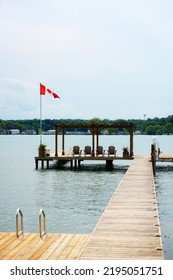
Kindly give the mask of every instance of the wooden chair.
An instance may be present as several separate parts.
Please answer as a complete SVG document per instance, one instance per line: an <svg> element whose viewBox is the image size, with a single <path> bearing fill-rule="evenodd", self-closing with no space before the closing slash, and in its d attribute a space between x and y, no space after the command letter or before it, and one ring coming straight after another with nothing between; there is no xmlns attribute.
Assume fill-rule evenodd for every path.
<svg viewBox="0 0 173 280"><path fill-rule="evenodd" d="M87 156L85 155L90 155L91 156L92 155L92 151L91 146L85 146L84 151L84 155Z"/></svg>
<svg viewBox="0 0 173 280"><path fill-rule="evenodd" d="M108 149L108 156L112 155L115 156L116 156L116 153L117 151L114 146L109 146Z"/></svg>
<svg viewBox="0 0 173 280"><path fill-rule="evenodd" d="M77 155L81 155L81 151L79 146L75 145L74 147L73 145L73 156Z"/></svg>
<svg viewBox="0 0 173 280"><path fill-rule="evenodd" d="M98 155L102 155L102 157L105 153L105 149L104 151L102 146L98 146L96 152L97 157Z"/></svg>

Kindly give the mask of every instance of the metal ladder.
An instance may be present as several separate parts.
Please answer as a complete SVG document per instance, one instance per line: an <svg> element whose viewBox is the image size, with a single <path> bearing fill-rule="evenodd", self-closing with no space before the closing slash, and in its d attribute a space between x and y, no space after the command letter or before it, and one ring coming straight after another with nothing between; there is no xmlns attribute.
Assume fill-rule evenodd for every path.
<svg viewBox="0 0 173 280"><path fill-rule="evenodd" d="M18 208L16 212L16 235L18 239L19 237L19 236L23 234L23 215L21 209ZM20 232L19 229L19 214L20 216Z"/></svg>
<svg viewBox="0 0 173 280"><path fill-rule="evenodd" d="M25 234L24 233L24 229L23 231L24 226L22 225L24 225L23 220L23 214L20 208L18 208L16 212L16 235L18 239L21 235ZM40 237L44 237L42 236L46 235L46 217L45 213L43 209L40 209L39 214L39 231ZM20 229L19 226L19 215L20 217ZM42 227L42 223L43 221L43 225ZM43 231L42 229L43 227Z"/></svg>
<svg viewBox="0 0 173 280"><path fill-rule="evenodd" d="M42 236L46 234L46 217L45 213L43 209L40 209L39 216L39 229L40 237L44 237ZM43 223L44 227L42 232L42 221L43 219Z"/></svg>

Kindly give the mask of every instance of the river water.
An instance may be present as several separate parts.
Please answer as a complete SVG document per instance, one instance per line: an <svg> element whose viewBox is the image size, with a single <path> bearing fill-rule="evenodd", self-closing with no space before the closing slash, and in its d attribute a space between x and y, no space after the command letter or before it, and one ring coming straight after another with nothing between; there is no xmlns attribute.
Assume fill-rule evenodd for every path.
<svg viewBox="0 0 173 280"><path fill-rule="evenodd" d="M0 200L0 231L15 231L15 217L16 209L21 207L24 217L24 232L38 232L38 217L39 211L42 207L46 213L47 221L47 232L70 233L90 233L94 228L111 197L131 162L129 161L114 161L114 165L112 170L106 170L105 166L105 162L83 162L80 170L71 170L68 165L58 169L40 170L42 169L35 170L35 163L34 158L37 154L38 145L40 140L39 136L11 135L0 135L0 187L1 191ZM173 164L160 163L158 166L156 174L156 185L162 236L164 248L165 259L173 259ZM129 146L129 136L100 136L100 143L106 151L109 145L115 145L117 150L117 154L122 155L122 146ZM151 136L134 136L134 153L137 155L149 155L152 138ZM73 145L80 145L81 149L86 145L91 145L91 136L65 136L65 146L66 150L72 149ZM157 136L163 154L173 154L173 136ZM45 136L43 138L43 142L49 146L53 154L54 151L54 136ZM61 140L58 145L61 146Z"/></svg>

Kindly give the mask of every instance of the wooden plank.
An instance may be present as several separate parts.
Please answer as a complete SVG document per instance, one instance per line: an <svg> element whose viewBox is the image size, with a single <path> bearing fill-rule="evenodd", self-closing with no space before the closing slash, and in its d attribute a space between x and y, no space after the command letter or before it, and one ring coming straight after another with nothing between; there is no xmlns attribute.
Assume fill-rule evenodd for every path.
<svg viewBox="0 0 173 280"><path fill-rule="evenodd" d="M43 253L39 258L41 260L48 260L52 254L53 254L57 247L59 247L61 243L62 243L66 236L65 234L56 234L55 237L55 239L46 251L44 252Z"/></svg>
<svg viewBox="0 0 173 280"><path fill-rule="evenodd" d="M44 241L42 238L41 239L38 233L32 240L32 242L28 243L20 252L18 256L18 259L25 260L27 260L31 258L33 254L37 251L39 247L43 245Z"/></svg>
<svg viewBox="0 0 173 280"><path fill-rule="evenodd" d="M10 234L10 233L5 232L1 232L0 235L0 244L4 242L2 241L1 243L1 239L2 239L6 236Z"/></svg>
<svg viewBox="0 0 173 280"><path fill-rule="evenodd" d="M58 235L51 234L53 235L48 235L48 239L47 237L45 241L30 257L29 256L29 260L38 260L48 249L55 240L56 240L57 236Z"/></svg>
<svg viewBox="0 0 173 280"><path fill-rule="evenodd" d="M16 238L17 241L13 244L11 250L9 247L9 249L6 253L6 254L2 259L6 260L15 259L17 260L18 259L18 255L20 255L20 250L21 250L30 242L31 242L32 239L35 238L36 234L25 234L24 237L24 239L18 239Z"/></svg>
<svg viewBox="0 0 173 280"><path fill-rule="evenodd" d="M0 246L7 240L11 237L12 237L12 234L8 233L1 233Z"/></svg>
<svg viewBox="0 0 173 280"><path fill-rule="evenodd" d="M56 247L56 248L52 254L50 255L49 260L55 260L62 259L61 256L62 253L65 248L69 243L73 237L75 235L73 234L69 234L66 236L65 237L58 247Z"/></svg>
<svg viewBox="0 0 173 280"><path fill-rule="evenodd" d="M90 235L85 234L81 234L83 235L80 235L80 237L77 243L73 249L72 249L70 253L67 257L68 261L69 260L81 259L80 258L85 248L90 237Z"/></svg>
<svg viewBox="0 0 173 280"><path fill-rule="evenodd" d="M73 249L76 245L80 238L80 235L77 234L73 236L70 241L67 245L62 251L60 257L60 258L66 260L64 259L68 259L67 258Z"/></svg>
<svg viewBox="0 0 173 280"><path fill-rule="evenodd" d="M6 255L15 248L21 243L21 239L18 239L16 236L16 234L14 234L14 238L12 239L7 239L10 241L8 245L8 247L7 245L4 249L3 247L3 250L0 250L0 259L6 258Z"/></svg>
<svg viewBox="0 0 173 280"><path fill-rule="evenodd" d="M6 236L2 239L1 240L0 251L4 250L7 246L8 248L8 245L16 239L16 236L12 235L8 236L9 235Z"/></svg>

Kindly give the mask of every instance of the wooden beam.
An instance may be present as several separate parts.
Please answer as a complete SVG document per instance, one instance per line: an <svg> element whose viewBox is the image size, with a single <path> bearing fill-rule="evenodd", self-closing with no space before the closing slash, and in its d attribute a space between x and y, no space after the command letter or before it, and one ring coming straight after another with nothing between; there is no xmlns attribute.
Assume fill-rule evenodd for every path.
<svg viewBox="0 0 173 280"><path fill-rule="evenodd" d="M132 157L134 155L133 150L133 128L130 128L129 132L130 134L130 156Z"/></svg>
<svg viewBox="0 0 173 280"><path fill-rule="evenodd" d="M65 131L63 126L62 129L62 155L65 155Z"/></svg>
<svg viewBox="0 0 173 280"><path fill-rule="evenodd" d="M95 137L94 132L94 128L92 128L92 155L94 158L95 154L95 138L94 135Z"/></svg>
<svg viewBox="0 0 173 280"><path fill-rule="evenodd" d="M128 124L88 124L90 123L86 124L58 124L58 123L54 125L55 127L63 129L62 128L66 129L64 128L86 128L90 129L95 128L101 129L108 128L126 128L128 131L128 129L133 127L136 126L132 123Z"/></svg>
<svg viewBox="0 0 173 280"><path fill-rule="evenodd" d="M96 151L98 149L99 143L99 131L97 127L96 132Z"/></svg>

